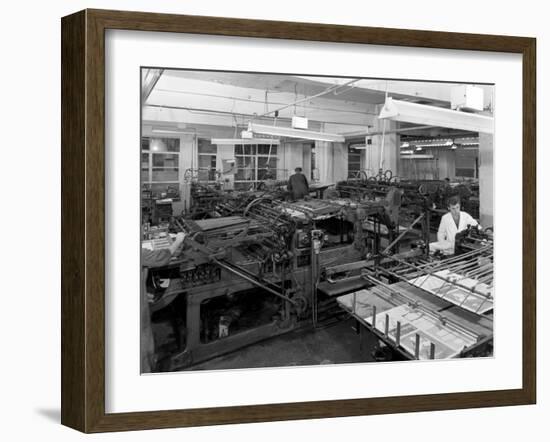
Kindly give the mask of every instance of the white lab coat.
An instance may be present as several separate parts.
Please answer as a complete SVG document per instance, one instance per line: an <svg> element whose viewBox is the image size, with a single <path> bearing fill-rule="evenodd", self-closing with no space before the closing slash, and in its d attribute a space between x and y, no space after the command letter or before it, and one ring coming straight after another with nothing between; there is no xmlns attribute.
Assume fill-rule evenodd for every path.
<svg viewBox="0 0 550 442"><path fill-rule="evenodd" d="M461 231L466 229L469 225L478 226L477 221L466 212L461 211L460 216L458 228L450 212L442 216L437 236L438 242L443 243L449 243L449 248L454 248L455 237L457 233Z"/></svg>

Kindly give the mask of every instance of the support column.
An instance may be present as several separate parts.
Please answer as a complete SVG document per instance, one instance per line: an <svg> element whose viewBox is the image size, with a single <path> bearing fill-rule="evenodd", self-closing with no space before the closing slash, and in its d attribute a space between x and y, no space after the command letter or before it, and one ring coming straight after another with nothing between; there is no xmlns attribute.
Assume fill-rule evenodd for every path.
<svg viewBox="0 0 550 442"><path fill-rule="evenodd" d="M279 160L277 166L280 170L276 178L281 180L286 179L293 174L296 167L300 167L304 168L303 160L304 162L302 143L289 142L280 144L278 150L278 156ZM282 171L286 169L286 174Z"/></svg>
<svg viewBox="0 0 550 442"><path fill-rule="evenodd" d="M191 183L186 181L184 176L186 170L196 168L197 160L197 140L196 136L184 134L180 138L179 174L179 186L182 208L176 212L178 213L182 210L188 211L191 203L190 198L190 187Z"/></svg>
<svg viewBox="0 0 550 442"><path fill-rule="evenodd" d="M319 181L323 183L332 182L333 176L334 165L333 156L333 148L331 142L321 141L316 141L315 145L317 164L319 171Z"/></svg>
<svg viewBox="0 0 550 442"><path fill-rule="evenodd" d="M456 150L445 149L440 149L438 155L438 167L439 179L443 179L448 178L451 180L455 180L456 158Z"/></svg>
<svg viewBox="0 0 550 442"><path fill-rule="evenodd" d="M382 170L392 170L394 175L398 175L399 148L398 137L395 131L397 128L397 123L391 120L375 118L373 132L381 134L366 138L367 148L365 161L366 165L366 169L369 169L369 176L377 174L379 170L382 161ZM385 126L386 135L383 138L382 134ZM368 145L368 139L371 139L372 144ZM382 143L384 145L382 150ZM384 143L382 142L384 138Z"/></svg>
<svg viewBox="0 0 550 442"><path fill-rule="evenodd" d="M493 180L493 172L494 142L492 134L480 133L479 136L479 181L480 203L480 223L483 228L493 226L493 196L494 191Z"/></svg>

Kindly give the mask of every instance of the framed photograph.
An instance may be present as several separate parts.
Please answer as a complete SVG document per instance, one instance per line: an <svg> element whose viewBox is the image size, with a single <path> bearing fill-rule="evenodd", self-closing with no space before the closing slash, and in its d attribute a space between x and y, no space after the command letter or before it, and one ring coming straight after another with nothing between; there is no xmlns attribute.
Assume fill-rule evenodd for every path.
<svg viewBox="0 0 550 442"><path fill-rule="evenodd" d="M532 38L84 9L62 20L62 423L85 433L530 404L536 402L536 60L536 41Z"/></svg>

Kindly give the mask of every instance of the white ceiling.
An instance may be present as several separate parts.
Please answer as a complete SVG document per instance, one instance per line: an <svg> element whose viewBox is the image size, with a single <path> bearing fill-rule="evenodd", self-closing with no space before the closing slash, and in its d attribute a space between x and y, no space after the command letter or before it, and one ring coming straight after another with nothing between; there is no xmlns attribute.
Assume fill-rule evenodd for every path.
<svg viewBox="0 0 550 442"><path fill-rule="evenodd" d="M310 120L310 129L342 133L365 130L368 126L372 127L379 112L379 106L384 102L386 94L398 99L449 108L450 88L456 84L372 79L362 79L265 74L178 70L164 70L145 101L143 108L143 122L149 124L160 124L164 127L184 123L188 128L205 127L217 128L225 132L230 128L236 133L247 125L250 120L273 123L274 110L279 109L277 124L290 127L290 119L293 115L304 116ZM492 101L492 88L484 86L487 103Z"/></svg>

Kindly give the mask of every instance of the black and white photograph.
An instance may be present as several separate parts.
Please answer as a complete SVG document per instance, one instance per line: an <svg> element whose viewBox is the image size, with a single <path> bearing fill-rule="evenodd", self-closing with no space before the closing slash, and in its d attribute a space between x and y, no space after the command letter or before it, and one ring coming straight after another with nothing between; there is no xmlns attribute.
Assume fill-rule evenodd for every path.
<svg viewBox="0 0 550 442"><path fill-rule="evenodd" d="M376 363L492 357L495 294L493 290L493 181L494 85L383 78L359 78L270 73L192 70L169 67L141 67L141 183L141 293L141 373L310 366L326 364Z"/></svg>

